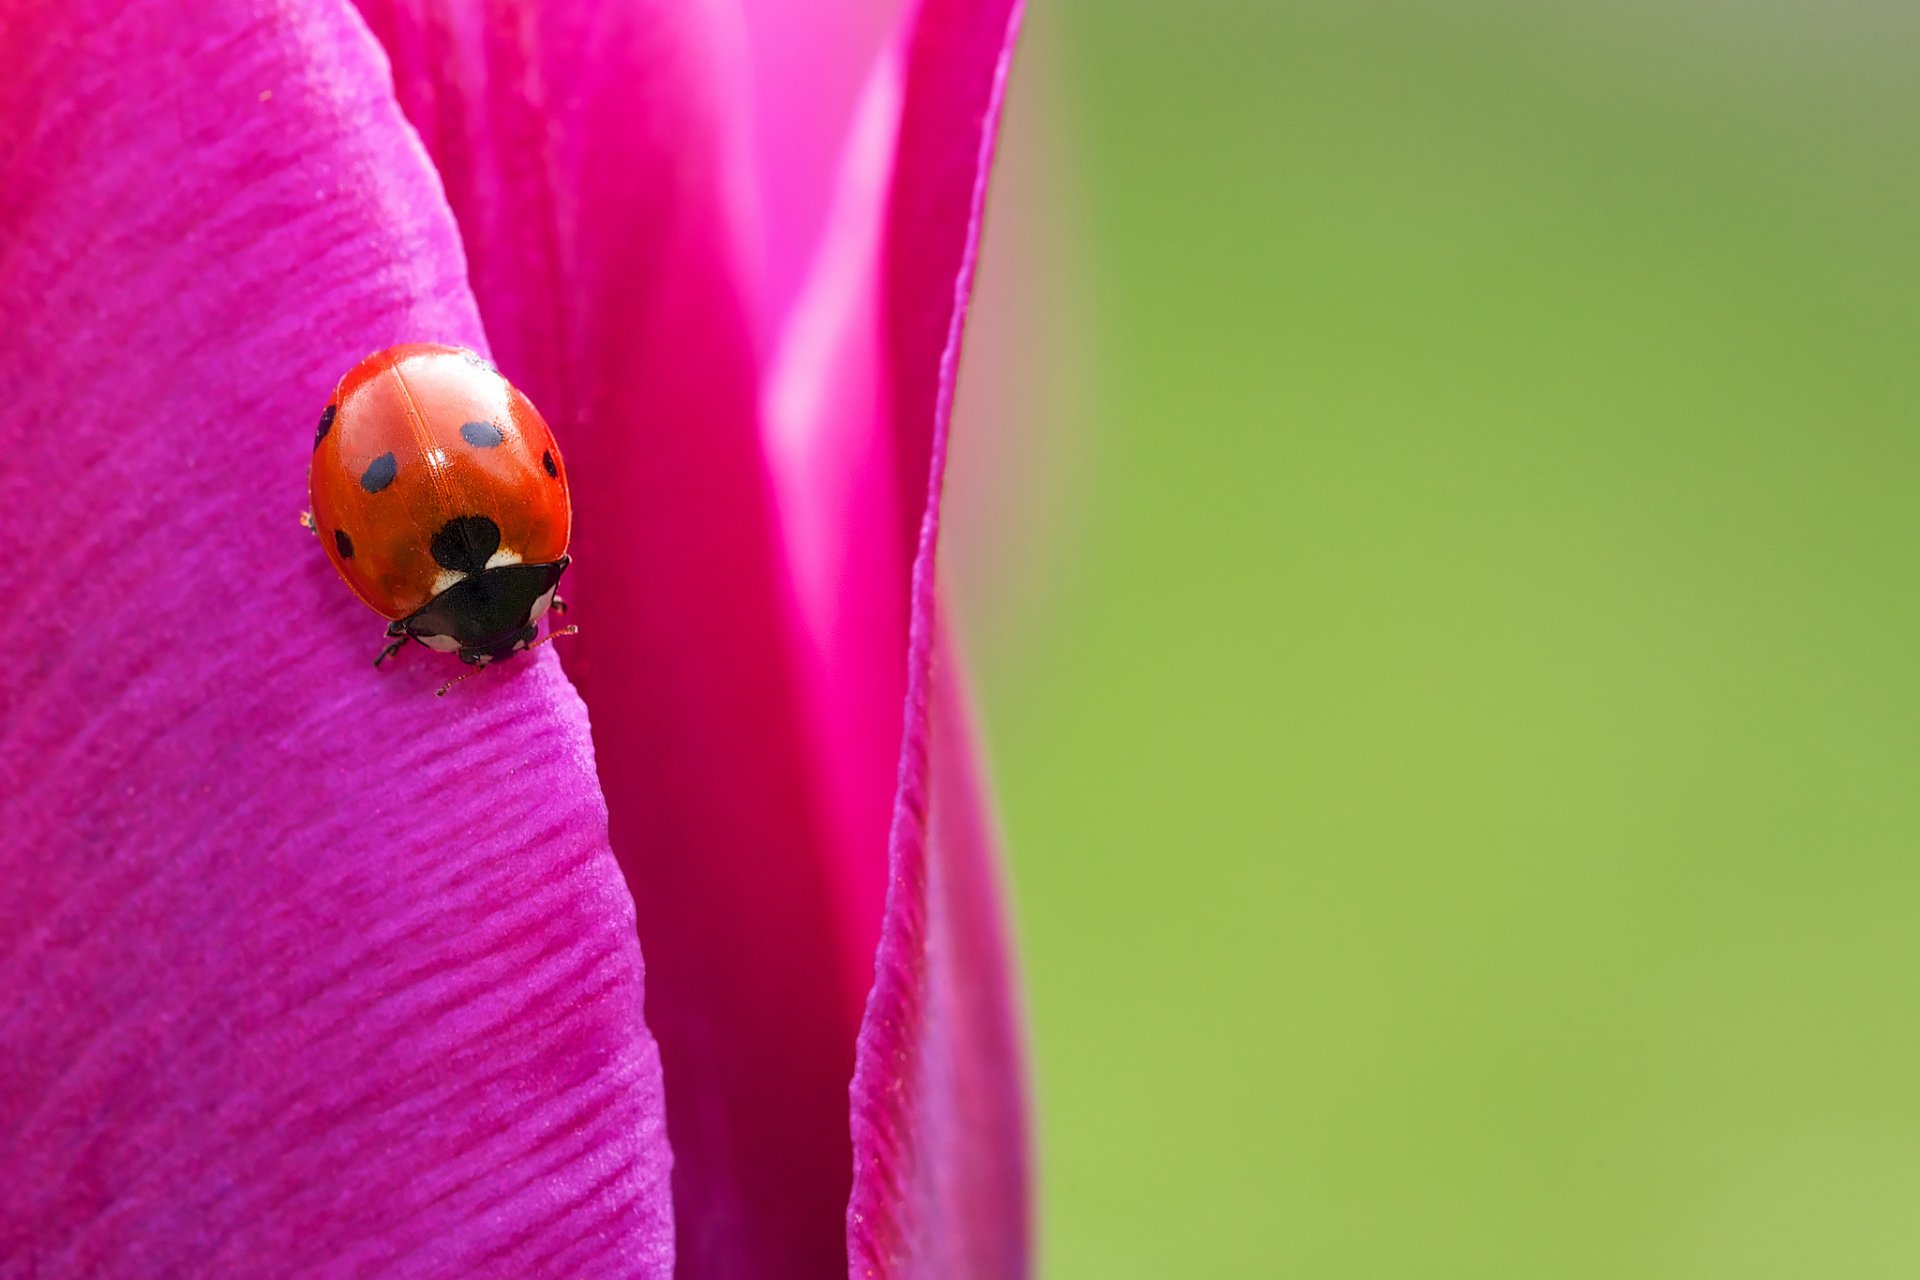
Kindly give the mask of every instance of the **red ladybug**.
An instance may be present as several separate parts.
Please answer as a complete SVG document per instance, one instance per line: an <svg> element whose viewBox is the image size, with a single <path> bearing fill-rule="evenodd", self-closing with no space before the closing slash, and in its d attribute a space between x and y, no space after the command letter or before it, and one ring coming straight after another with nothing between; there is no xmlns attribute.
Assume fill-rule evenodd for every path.
<svg viewBox="0 0 1920 1280"><path fill-rule="evenodd" d="M405 344L368 356L344 375L319 419L310 469L311 521L334 568L364 603L391 621L376 665L412 639L478 667L536 644L538 621L555 602L556 586L568 565L571 507L564 463L550 430L532 404L487 361L471 351L437 344Z"/></svg>

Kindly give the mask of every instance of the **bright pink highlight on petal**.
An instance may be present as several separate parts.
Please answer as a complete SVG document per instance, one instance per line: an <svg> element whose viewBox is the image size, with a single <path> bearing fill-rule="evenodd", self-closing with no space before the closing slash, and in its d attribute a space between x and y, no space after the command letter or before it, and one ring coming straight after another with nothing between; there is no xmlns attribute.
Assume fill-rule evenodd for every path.
<svg viewBox="0 0 1920 1280"><path fill-rule="evenodd" d="M0 693L0 1045L0 1272L47 1277L207 1275L664 1277L673 1269L659 1062L641 1019L642 977L626 892L607 846L584 714L549 652L487 673L439 701L431 690L458 668L416 649L376 674L379 621L350 597L296 520L318 410L337 375L366 351L407 339L483 344L456 234L429 166L394 106L373 40L344 9L253 0L126 6L81 0L13 12L0 37L0 405L0 560L11 566Z"/></svg>
<svg viewBox="0 0 1920 1280"><path fill-rule="evenodd" d="M797 3L793 0L742 0L752 75L750 94L756 188L760 199L764 296L768 318L778 327L785 319L819 240L832 233L831 186L858 98L875 58L899 24L902 0L823 0L819 3Z"/></svg>
<svg viewBox="0 0 1920 1280"><path fill-rule="evenodd" d="M923 496L898 492L894 438L889 415L892 372L884 327L882 246L894 177L903 89L898 61L888 56L877 64L850 137L828 226L811 277L792 312L764 395L763 420L787 556L794 655L814 742L807 758L836 855L826 866L845 927L839 938L844 970L858 979L863 1002L879 937L887 883L884 850L898 768L911 549L897 538L903 504L921 505Z"/></svg>

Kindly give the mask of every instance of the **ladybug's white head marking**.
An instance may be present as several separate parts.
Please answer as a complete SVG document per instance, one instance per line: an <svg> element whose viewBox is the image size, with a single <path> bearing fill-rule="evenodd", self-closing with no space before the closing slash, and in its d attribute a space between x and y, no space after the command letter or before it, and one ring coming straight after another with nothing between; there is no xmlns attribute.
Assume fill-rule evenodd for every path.
<svg viewBox="0 0 1920 1280"><path fill-rule="evenodd" d="M442 568L436 575L432 587L432 593L435 597L470 576L467 572ZM522 558L518 552L508 548L500 548L489 556L484 564L484 569L492 569L507 565L516 565L522 563Z"/></svg>

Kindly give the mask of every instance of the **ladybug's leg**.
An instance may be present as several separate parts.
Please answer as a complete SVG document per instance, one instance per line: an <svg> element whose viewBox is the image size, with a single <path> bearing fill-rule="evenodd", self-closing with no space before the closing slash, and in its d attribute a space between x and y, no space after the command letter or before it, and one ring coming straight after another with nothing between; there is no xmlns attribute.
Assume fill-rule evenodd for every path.
<svg viewBox="0 0 1920 1280"><path fill-rule="evenodd" d="M304 510L300 515L299 519L302 526L317 537L318 533L317 525L311 513Z"/></svg>
<svg viewBox="0 0 1920 1280"><path fill-rule="evenodd" d="M399 651L406 643L410 636L405 629L403 619L389 624L386 633L393 640L373 659L376 669L387 659Z"/></svg>

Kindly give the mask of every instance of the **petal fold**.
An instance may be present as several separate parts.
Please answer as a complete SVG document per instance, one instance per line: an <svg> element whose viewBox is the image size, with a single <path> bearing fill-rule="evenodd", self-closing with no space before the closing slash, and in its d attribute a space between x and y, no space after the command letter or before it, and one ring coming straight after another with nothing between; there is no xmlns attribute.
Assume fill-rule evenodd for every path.
<svg viewBox="0 0 1920 1280"><path fill-rule="evenodd" d="M0 1137L0 1273L54 1278L174 1275L668 1276L673 1267L664 1108L629 900L608 846L585 714L550 652L491 671L436 700L448 664L418 649L376 674L380 621L351 597L297 521L316 417L336 376L367 351L407 339L485 345L453 223L427 158L396 108L376 44L350 9L255 0L135 5L12 6L0 48L0 559L10 566L0 699Z"/></svg>

